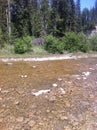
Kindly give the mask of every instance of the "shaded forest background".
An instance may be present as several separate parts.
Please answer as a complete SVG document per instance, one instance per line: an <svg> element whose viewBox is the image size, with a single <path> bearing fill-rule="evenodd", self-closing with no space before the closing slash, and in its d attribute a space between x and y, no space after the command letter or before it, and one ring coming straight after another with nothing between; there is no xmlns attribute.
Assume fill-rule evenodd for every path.
<svg viewBox="0 0 97 130"><path fill-rule="evenodd" d="M86 33L92 31L90 30L94 29L97 22L97 0L95 0L95 3L94 7L89 10L88 8L84 8L81 12L81 9L80 0L76 0L76 2L73 0L0 0L0 43L2 47L3 41L7 41L11 42L15 40L13 39L16 38L27 36L42 37L50 34L51 35L57 37L63 37L66 32L73 32L78 33L82 32Z"/></svg>

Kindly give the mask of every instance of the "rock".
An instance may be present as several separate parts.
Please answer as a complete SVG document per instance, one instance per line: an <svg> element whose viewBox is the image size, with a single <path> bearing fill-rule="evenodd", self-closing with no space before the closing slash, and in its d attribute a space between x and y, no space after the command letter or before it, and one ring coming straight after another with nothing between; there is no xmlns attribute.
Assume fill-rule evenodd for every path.
<svg viewBox="0 0 97 130"><path fill-rule="evenodd" d="M31 128L32 127L37 123L33 120L32 120L28 122L28 124Z"/></svg>
<svg viewBox="0 0 97 130"><path fill-rule="evenodd" d="M36 92L32 92L33 97L34 96L37 96L51 92L50 91L50 89L46 90L40 90Z"/></svg>
<svg viewBox="0 0 97 130"><path fill-rule="evenodd" d="M90 98L92 99L96 97L92 94L90 94Z"/></svg>
<svg viewBox="0 0 97 130"><path fill-rule="evenodd" d="M8 62L10 63L6 63L6 65L11 66L14 64L12 63Z"/></svg>
<svg viewBox="0 0 97 130"><path fill-rule="evenodd" d="M24 118L23 117L19 117L15 120L18 122L23 122Z"/></svg>
<svg viewBox="0 0 97 130"><path fill-rule="evenodd" d="M58 81L62 81L62 79L60 78L58 78Z"/></svg>
<svg viewBox="0 0 97 130"><path fill-rule="evenodd" d="M65 95L66 93L64 89L63 88L59 88L59 92L61 95Z"/></svg>
<svg viewBox="0 0 97 130"><path fill-rule="evenodd" d="M59 86L55 83L51 85L54 87L56 87Z"/></svg>
<svg viewBox="0 0 97 130"><path fill-rule="evenodd" d="M4 99L0 98L0 102L1 101Z"/></svg>
<svg viewBox="0 0 97 130"><path fill-rule="evenodd" d="M46 110L47 113L50 113L50 110Z"/></svg>
<svg viewBox="0 0 97 130"><path fill-rule="evenodd" d="M0 118L0 123L2 123L4 119L2 118Z"/></svg>
<svg viewBox="0 0 97 130"><path fill-rule="evenodd" d="M77 126L79 123L75 121L74 123L73 121L73 126Z"/></svg>
<svg viewBox="0 0 97 130"><path fill-rule="evenodd" d="M50 101L48 102L55 102L56 101L56 97L55 96L51 96L48 100Z"/></svg>
<svg viewBox="0 0 97 130"><path fill-rule="evenodd" d="M35 67L37 66L32 66L33 69L37 68Z"/></svg>
<svg viewBox="0 0 97 130"><path fill-rule="evenodd" d="M45 124L43 122L39 122L39 125L42 126Z"/></svg>
<svg viewBox="0 0 97 130"><path fill-rule="evenodd" d="M43 45L44 44L44 40L41 36L40 38L37 38L32 41L32 44L35 45Z"/></svg>
<svg viewBox="0 0 97 130"><path fill-rule="evenodd" d="M71 106L69 102L67 100L66 102L66 107L70 107Z"/></svg>
<svg viewBox="0 0 97 130"><path fill-rule="evenodd" d="M73 130L68 126L64 126L64 130Z"/></svg>
<svg viewBox="0 0 97 130"><path fill-rule="evenodd" d="M65 116L61 116L60 119L60 120L64 121L62 120L67 120L69 118Z"/></svg>
<svg viewBox="0 0 97 130"><path fill-rule="evenodd" d="M6 93L6 94L10 92L8 90L4 90L0 92L4 94Z"/></svg>
<svg viewBox="0 0 97 130"><path fill-rule="evenodd" d="M29 76L25 75L20 75L21 78L27 78Z"/></svg>
<svg viewBox="0 0 97 130"><path fill-rule="evenodd" d="M15 101L14 103L15 105L19 105L21 103L19 101Z"/></svg>

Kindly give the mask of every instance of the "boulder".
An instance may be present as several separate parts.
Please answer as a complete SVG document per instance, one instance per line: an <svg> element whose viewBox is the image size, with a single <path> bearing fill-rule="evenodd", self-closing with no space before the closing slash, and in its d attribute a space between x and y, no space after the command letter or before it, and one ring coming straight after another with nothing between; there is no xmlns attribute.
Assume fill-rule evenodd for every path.
<svg viewBox="0 0 97 130"><path fill-rule="evenodd" d="M32 40L32 44L35 45L43 45L44 43L44 39L40 37L41 38L34 38L36 39Z"/></svg>

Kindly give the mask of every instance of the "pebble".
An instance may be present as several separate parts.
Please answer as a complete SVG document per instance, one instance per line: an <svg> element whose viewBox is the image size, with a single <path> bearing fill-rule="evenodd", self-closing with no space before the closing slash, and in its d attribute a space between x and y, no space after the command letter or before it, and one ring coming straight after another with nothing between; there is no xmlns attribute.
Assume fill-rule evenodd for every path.
<svg viewBox="0 0 97 130"><path fill-rule="evenodd" d="M1 101L4 99L0 98L0 102Z"/></svg>
<svg viewBox="0 0 97 130"><path fill-rule="evenodd" d="M14 64L12 63L8 62L10 63L6 63L6 65L11 66Z"/></svg>
<svg viewBox="0 0 97 130"><path fill-rule="evenodd" d="M37 66L32 66L33 69L37 68L35 67Z"/></svg>
<svg viewBox="0 0 97 130"><path fill-rule="evenodd" d="M15 105L19 105L20 102L19 101L15 101L14 103Z"/></svg>
<svg viewBox="0 0 97 130"><path fill-rule="evenodd" d="M90 98L93 99L95 96L92 94L90 94Z"/></svg>
<svg viewBox="0 0 97 130"><path fill-rule="evenodd" d="M69 118L65 116L61 116L60 118L63 122L63 120L67 120Z"/></svg>
<svg viewBox="0 0 97 130"><path fill-rule="evenodd" d="M46 110L47 113L50 113L50 110Z"/></svg>
<svg viewBox="0 0 97 130"><path fill-rule="evenodd" d="M62 81L62 79L60 78L58 78L58 81Z"/></svg>
<svg viewBox="0 0 97 130"><path fill-rule="evenodd" d="M32 127L37 123L33 120L32 120L28 122L28 124L31 128Z"/></svg>
<svg viewBox="0 0 97 130"><path fill-rule="evenodd" d="M18 122L23 122L24 118L23 117L19 117L15 120Z"/></svg>
<svg viewBox="0 0 97 130"><path fill-rule="evenodd" d="M59 90L61 95L65 95L66 93L64 89L63 88L59 88L61 89Z"/></svg>
<svg viewBox="0 0 97 130"><path fill-rule="evenodd" d="M27 78L29 76L25 75L20 75L21 78Z"/></svg>
<svg viewBox="0 0 97 130"><path fill-rule="evenodd" d="M70 107L70 104L67 100L66 105L66 107Z"/></svg>
<svg viewBox="0 0 97 130"><path fill-rule="evenodd" d="M4 119L2 118L0 118L0 123L2 123Z"/></svg>
<svg viewBox="0 0 97 130"><path fill-rule="evenodd" d="M77 126L79 123L77 122L73 122L73 126Z"/></svg>
<svg viewBox="0 0 97 130"><path fill-rule="evenodd" d="M64 126L64 130L72 130L70 127L66 126Z"/></svg>
<svg viewBox="0 0 97 130"><path fill-rule="evenodd" d="M51 85L54 87L56 87L59 86L55 83Z"/></svg>
<svg viewBox="0 0 97 130"><path fill-rule="evenodd" d="M1 91L1 93L9 93L9 91L8 90L5 90Z"/></svg>
<svg viewBox="0 0 97 130"><path fill-rule="evenodd" d="M53 102L57 99L56 98L55 96L51 96L49 99L49 102Z"/></svg>

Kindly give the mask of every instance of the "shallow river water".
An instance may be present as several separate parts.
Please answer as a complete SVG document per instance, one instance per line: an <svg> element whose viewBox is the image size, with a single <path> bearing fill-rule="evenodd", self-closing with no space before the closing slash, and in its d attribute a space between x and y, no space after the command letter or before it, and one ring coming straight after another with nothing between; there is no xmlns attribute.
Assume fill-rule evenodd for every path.
<svg viewBox="0 0 97 130"><path fill-rule="evenodd" d="M28 61L6 62L0 61L0 130L97 130L97 58L82 58L80 59L57 60L53 61Z"/></svg>

